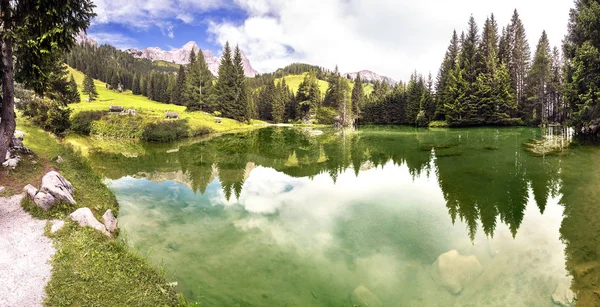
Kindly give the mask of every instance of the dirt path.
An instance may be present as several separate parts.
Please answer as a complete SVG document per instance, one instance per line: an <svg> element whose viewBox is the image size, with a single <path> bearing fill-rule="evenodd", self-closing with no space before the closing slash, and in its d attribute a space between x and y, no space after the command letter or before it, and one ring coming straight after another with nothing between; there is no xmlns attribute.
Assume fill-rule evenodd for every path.
<svg viewBox="0 0 600 307"><path fill-rule="evenodd" d="M23 195L16 195L11 197L0 198L0 306L41 306L45 295L45 287L51 275L51 267L49 263L51 257L55 251L52 245L52 241L44 235L45 220L35 220L19 206Z"/></svg>

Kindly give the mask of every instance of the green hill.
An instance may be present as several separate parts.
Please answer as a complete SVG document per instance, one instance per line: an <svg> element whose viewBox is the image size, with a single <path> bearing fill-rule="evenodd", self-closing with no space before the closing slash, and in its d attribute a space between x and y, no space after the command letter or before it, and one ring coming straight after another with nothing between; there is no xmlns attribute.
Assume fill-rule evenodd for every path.
<svg viewBox="0 0 600 307"><path fill-rule="evenodd" d="M293 91L295 95L297 91L304 78L307 73L305 73L298 75L289 75L284 77L287 85L289 86L292 91ZM328 81L318 80L317 81L322 94L324 95L329 85ZM364 89L366 95L370 95L373 90L373 84L363 84ZM354 82L350 81L351 90L354 86ZM281 78L276 79L276 83L281 82Z"/></svg>
<svg viewBox="0 0 600 307"><path fill-rule="evenodd" d="M231 119L224 118L221 124L215 123L214 116L204 112L185 112L186 107L172 104L166 104L153 101L142 95L135 95L129 90L122 93L107 89L105 83L98 80L94 80L95 85L99 96L94 102L85 102L86 96L81 92L84 74L70 67L68 72L72 73L80 91L82 101L80 103L70 104L69 107L73 109L73 113L84 111L103 110L108 110L111 105L123 106L125 108L135 109L141 116L164 118L164 111L174 111L179 113L179 117L183 119L188 119L191 128L205 127L209 127L218 132L223 132L233 130L240 130L252 128L254 124L265 124L261 121L253 120L251 125L244 124Z"/></svg>

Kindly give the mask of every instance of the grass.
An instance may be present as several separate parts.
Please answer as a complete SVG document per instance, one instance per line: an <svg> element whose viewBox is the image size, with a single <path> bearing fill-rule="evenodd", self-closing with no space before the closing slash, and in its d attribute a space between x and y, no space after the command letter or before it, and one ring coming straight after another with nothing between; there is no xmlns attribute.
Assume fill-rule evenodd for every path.
<svg viewBox="0 0 600 307"><path fill-rule="evenodd" d="M429 123L429 127L432 128L445 128L449 127L449 124L445 121L432 121Z"/></svg>
<svg viewBox="0 0 600 307"><path fill-rule="evenodd" d="M300 85L303 81L307 73L299 75L289 75L284 77L287 85L289 86L292 91L296 94L298 89ZM329 85L328 81L317 80L322 95L324 95ZM373 85L368 83L363 84L364 90L366 95L370 95L373 90ZM350 92L354 87L354 82L350 81ZM281 81L281 78L276 79L276 83Z"/></svg>
<svg viewBox="0 0 600 307"><path fill-rule="evenodd" d="M201 111L193 112L185 112L186 107L172 104L161 103L153 101L142 95L135 95L130 91L126 91L122 93L107 89L105 83L98 80L94 80L95 85L99 96L94 102L85 102L86 96L81 92L84 74L81 72L69 67L69 71L74 77L80 91L82 101L80 103L70 104L69 107L73 109L73 113L84 111L108 110L110 105L117 105L136 110L140 116L159 118L165 118L164 111L173 111L178 112L181 119L188 119L191 129L196 129L202 127L208 127L217 132L237 131L253 129L257 125L266 124L258 120L252 120L250 125L238 122L232 119L223 118L221 124L216 123L213 115Z"/></svg>
<svg viewBox="0 0 600 307"><path fill-rule="evenodd" d="M64 228L54 234L48 234L53 240L57 251L51 261L53 268L51 278L46 288L47 297L44 304L48 306L182 306L187 303L168 285L163 271L149 264L148 261L128 249L126 243L121 240L114 240L88 227L81 227L67 220ZM118 215L118 204L114 195L102 182L100 177L94 173L85 159L70 147L62 144L52 135L19 118L17 122L18 128L25 133L24 144L36 153L35 158L38 162L35 167L28 163L21 163L13 173L15 178L24 174L20 184L28 182L39 188L41 176L49 169L56 169L75 186L74 197L77 205L59 204L48 212L43 211L35 206L28 200L23 200L23 206L34 216L40 218L63 218L79 207L89 207L98 219L108 208ZM60 155L64 159L64 163L55 163L55 157Z"/></svg>

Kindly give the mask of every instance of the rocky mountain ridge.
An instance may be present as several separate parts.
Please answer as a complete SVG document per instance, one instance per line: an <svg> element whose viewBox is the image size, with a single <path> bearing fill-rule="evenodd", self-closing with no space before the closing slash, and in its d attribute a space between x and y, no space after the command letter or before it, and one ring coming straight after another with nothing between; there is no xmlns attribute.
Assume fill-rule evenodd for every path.
<svg viewBox="0 0 600 307"><path fill-rule="evenodd" d="M176 48L169 51L165 51L158 47L150 47L140 50L133 48L125 50L137 58L148 59L154 61L160 60L177 64L189 64L189 54L193 49L196 54L201 50L197 44L193 41L190 41L180 48ZM216 76L218 75L218 70L221 59L213 54L210 50L204 49L202 52L210 71ZM255 77L257 73L252 67L250 62L242 51L242 58L245 75L248 77Z"/></svg>
<svg viewBox="0 0 600 307"><path fill-rule="evenodd" d="M358 73L359 74L360 73L361 80L364 82L368 82L372 83L376 81L382 81L387 83L391 85L395 85L399 82L389 77L380 75L376 73L369 70L362 70L358 72L348 73L344 74L344 76L350 75L349 76L353 79L355 79Z"/></svg>

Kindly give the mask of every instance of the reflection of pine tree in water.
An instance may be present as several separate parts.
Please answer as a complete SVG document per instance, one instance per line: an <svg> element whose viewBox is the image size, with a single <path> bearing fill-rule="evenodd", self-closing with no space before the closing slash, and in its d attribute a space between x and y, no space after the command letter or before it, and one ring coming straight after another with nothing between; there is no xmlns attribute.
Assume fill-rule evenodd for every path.
<svg viewBox="0 0 600 307"><path fill-rule="evenodd" d="M577 306L600 306L600 206L598 201L600 197L600 190L599 186L600 178L600 151L597 147L581 148L577 154L564 161L563 170L561 174L562 184L560 191L562 195L561 203L564 207L564 217L560 228L561 238L565 244L566 264L567 269L573 278L571 288L577 294Z"/></svg>
<svg viewBox="0 0 600 307"><path fill-rule="evenodd" d="M146 149L146 154L133 158L127 158L117 154L92 154L91 158L101 164L106 171L105 176L116 179L128 175L175 172L182 171L188 176L190 188L203 194L207 186L215 177L214 165L218 170L218 176L227 199L240 196L244 182L249 176L248 164L269 167L293 177L312 177L326 172L335 181L340 174L351 167L358 177L363 166L382 166L390 162L396 165L405 165L413 178L430 174L433 167L447 205L449 214L454 223L458 217L467 224L469 237L474 238L480 221L485 235L493 236L498 218L509 227L515 236L523 219L530 184L541 212L545 209L548 196L557 194L560 158L536 158L524 153L521 143L532 135L511 129L511 133L499 134L493 129L485 129L464 131L456 130L440 133L424 133L408 128L387 128L369 128L359 132L343 133L326 133L316 136L302 130L276 128L262 129L245 133L220 136L209 141L179 147L178 152L166 154L164 149L158 150ZM498 150L485 150L486 145Z"/></svg>

